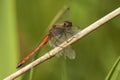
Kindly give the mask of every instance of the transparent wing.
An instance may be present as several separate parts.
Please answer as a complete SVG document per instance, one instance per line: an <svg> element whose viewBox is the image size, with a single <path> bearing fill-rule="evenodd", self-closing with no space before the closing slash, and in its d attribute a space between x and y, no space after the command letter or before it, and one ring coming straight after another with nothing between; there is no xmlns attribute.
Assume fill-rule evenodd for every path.
<svg viewBox="0 0 120 80"><path fill-rule="evenodd" d="M75 59L75 55L76 57L75 52L74 50L73 50L71 45L67 46L64 50L63 48L63 54L65 58L68 57L70 59Z"/></svg>
<svg viewBox="0 0 120 80"><path fill-rule="evenodd" d="M70 9L68 6L64 6L57 14L52 21L49 26L50 27L55 24L58 23L62 23L67 20L69 15L68 16Z"/></svg>
<svg viewBox="0 0 120 80"><path fill-rule="evenodd" d="M60 14L60 16L56 21L56 23L63 23L63 22L68 20L70 11L70 8L68 7L64 7L59 14Z"/></svg>
<svg viewBox="0 0 120 80"><path fill-rule="evenodd" d="M82 30L78 27L71 27L71 29L66 30L66 33L67 39L74 35L78 32Z"/></svg>
<svg viewBox="0 0 120 80"><path fill-rule="evenodd" d="M68 30L67 29L65 33L60 40L61 42L66 41L67 41L67 39L74 35L75 34L80 31L80 28L78 27L70 27L72 28ZM67 46L66 48L64 48L62 52L65 58L68 57L70 59L75 59L75 55L76 57L75 52L71 45ZM70 41L68 41L68 42L69 42Z"/></svg>
<svg viewBox="0 0 120 80"><path fill-rule="evenodd" d="M67 30L66 31L60 38L60 36L56 36L52 37L50 41L49 42L50 46L54 47L59 46L62 42L67 41L68 37L69 38L79 31L80 31L80 28L78 27L71 27L71 29ZM68 46L62 50L58 55L57 53L58 58L60 56L64 56L65 58L68 57L70 59L75 59L75 51L73 50L71 45Z"/></svg>
<svg viewBox="0 0 120 80"><path fill-rule="evenodd" d="M64 56L65 58L68 57L69 59L75 59L75 51L72 48L70 44L70 45L65 48L60 52L56 55L57 57ZM52 47L56 47L56 46L54 42L55 42L55 39L53 38L52 40L49 41L50 46L52 46ZM59 42L57 41L57 44L60 44L60 41ZM61 39L60 39L61 40Z"/></svg>

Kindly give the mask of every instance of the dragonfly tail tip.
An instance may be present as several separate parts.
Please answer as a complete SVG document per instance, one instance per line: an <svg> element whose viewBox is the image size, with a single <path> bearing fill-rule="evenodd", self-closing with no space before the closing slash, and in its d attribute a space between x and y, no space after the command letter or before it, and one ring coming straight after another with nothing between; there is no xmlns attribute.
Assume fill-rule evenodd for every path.
<svg viewBox="0 0 120 80"><path fill-rule="evenodd" d="M22 66L23 64L24 63L19 63L16 68L18 68Z"/></svg>

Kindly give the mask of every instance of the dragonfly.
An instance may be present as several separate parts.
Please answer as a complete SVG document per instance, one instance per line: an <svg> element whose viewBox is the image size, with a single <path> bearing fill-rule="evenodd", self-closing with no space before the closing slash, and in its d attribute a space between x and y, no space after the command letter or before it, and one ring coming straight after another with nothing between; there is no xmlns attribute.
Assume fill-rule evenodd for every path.
<svg viewBox="0 0 120 80"><path fill-rule="evenodd" d="M63 23L58 23L54 24L50 30L49 31L49 32L38 45L38 46L34 48L31 52L22 59L17 66L17 68L21 67L30 57L34 54L42 47L46 44L49 43L50 46L54 47L58 46L63 42L65 41L70 42L66 40L69 38L79 31L80 31L79 27L73 27L72 22L68 21L64 21ZM65 58L68 57L70 59L75 59L75 52L72 48L70 44L69 46L68 46L62 50L59 54L56 55L59 56L65 56Z"/></svg>

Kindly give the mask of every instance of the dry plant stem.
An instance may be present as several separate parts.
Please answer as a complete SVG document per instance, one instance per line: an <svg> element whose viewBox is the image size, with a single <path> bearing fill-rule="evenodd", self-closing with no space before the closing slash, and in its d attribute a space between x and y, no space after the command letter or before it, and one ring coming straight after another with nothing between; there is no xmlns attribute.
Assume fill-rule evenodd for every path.
<svg viewBox="0 0 120 80"><path fill-rule="evenodd" d="M12 80L19 76L30 69L39 64L43 62L52 57L60 51L65 47L66 47L76 41L80 39L89 33L93 31L99 27L103 24L112 19L120 14L120 7L118 8L104 17L100 19L86 28L81 31L75 35L70 38L69 41L69 42L64 41L66 42L64 42L60 45L58 45L63 47L57 47L46 53L46 54L34 61L29 64L16 72L5 78L4 80Z"/></svg>

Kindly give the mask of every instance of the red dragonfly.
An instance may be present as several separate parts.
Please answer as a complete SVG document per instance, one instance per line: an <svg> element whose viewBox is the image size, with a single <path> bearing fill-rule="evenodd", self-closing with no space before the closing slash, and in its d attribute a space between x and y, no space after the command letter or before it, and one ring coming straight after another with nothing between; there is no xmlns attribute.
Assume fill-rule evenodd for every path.
<svg viewBox="0 0 120 80"><path fill-rule="evenodd" d="M72 22L68 21L64 21L63 23L59 24L54 24L51 29L50 29L48 34L44 37L40 44L35 48L27 55L21 60L17 67L18 68L24 64L34 53L35 55L35 51L36 52L44 45L49 42L49 44L53 47L55 47L62 43L64 41L65 41L70 37L76 33L80 30L78 27L73 27ZM70 45L64 49L63 48L63 52L62 50L58 56L61 55L63 55L69 58L70 59L74 59L75 57L75 52L71 47Z"/></svg>

